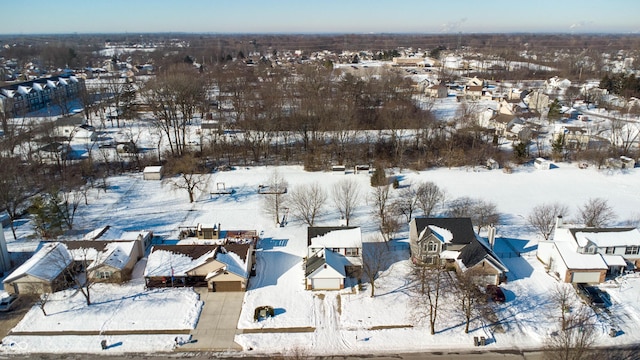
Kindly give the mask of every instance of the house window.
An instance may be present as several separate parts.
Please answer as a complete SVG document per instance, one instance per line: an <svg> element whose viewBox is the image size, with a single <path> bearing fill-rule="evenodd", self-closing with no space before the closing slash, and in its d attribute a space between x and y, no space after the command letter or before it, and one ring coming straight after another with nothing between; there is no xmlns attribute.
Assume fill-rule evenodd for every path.
<svg viewBox="0 0 640 360"><path fill-rule="evenodd" d="M340 248L332 248L331 251L335 253L340 253Z"/></svg>
<svg viewBox="0 0 640 360"><path fill-rule="evenodd" d="M639 246L628 246L625 251L625 255L635 255L639 254Z"/></svg>
<svg viewBox="0 0 640 360"><path fill-rule="evenodd" d="M615 248L613 247L607 247L605 251L606 254L614 254L615 250Z"/></svg>
<svg viewBox="0 0 640 360"><path fill-rule="evenodd" d="M592 245L587 248L587 253L591 254L595 254L596 250L596 247Z"/></svg>
<svg viewBox="0 0 640 360"><path fill-rule="evenodd" d="M112 273L109 271L101 271L97 273L97 277L100 279L109 279L111 277Z"/></svg>
<svg viewBox="0 0 640 360"><path fill-rule="evenodd" d="M346 256L358 256L358 248L346 248Z"/></svg>
<svg viewBox="0 0 640 360"><path fill-rule="evenodd" d="M428 252L436 252L438 249L437 243L435 242L429 242L428 245Z"/></svg>

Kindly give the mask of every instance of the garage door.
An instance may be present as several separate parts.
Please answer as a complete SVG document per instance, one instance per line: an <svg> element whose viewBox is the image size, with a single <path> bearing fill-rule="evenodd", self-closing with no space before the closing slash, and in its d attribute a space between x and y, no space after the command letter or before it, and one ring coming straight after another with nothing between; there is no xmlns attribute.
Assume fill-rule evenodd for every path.
<svg viewBox="0 0 640 360"><path fill-rule="evenodd" d="M600 281L600 272L573 272L572 275L572 283L599 283Z"/></svg>
<svg viewBox="0 0 640 360"><path fill-rule="evenodd" d="M313 279L313 289L340 289L341 281L340 279Z"/></svg>
<svg viewBox="0 0 640 360"><path fill-rule="evenodd" d="M242 291L242 285L240 281L223 281L221 282L214 282L212 287L212 291L221 292L225 292Z"/></svg>

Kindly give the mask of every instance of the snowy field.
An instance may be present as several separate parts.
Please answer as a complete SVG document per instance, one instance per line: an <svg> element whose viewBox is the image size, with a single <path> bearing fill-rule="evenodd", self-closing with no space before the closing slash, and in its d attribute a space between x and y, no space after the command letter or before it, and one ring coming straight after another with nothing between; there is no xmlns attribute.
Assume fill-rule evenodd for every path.
<svg viewBox="0 0 640 360"><path fill-rule="evenodd" d="M292 218L286 227L278 228L263 212L258 186L267 182L275 167L242 168L208 175L209 190L202 192L194 203L189 203L187 193L158 181L143 181L141 173L109 178L107 191L91 192L88 206L81 204L74 228L88 231L107 225L126 230L150 230L167 241L177 240L178 227L206 223L220 223L223 230L256 229L262 237L257 256L258 275L250 281L238 325L238 329L267 329L263 332L237 335L236 340L249 353L267 353L301 351L310 354L348 354L421 350L473 349L473 336L486 336L489 349L540 347L546 336L558 328L558 315L550 297L557 283L535 258L537 235L527 226L525 218L533 206L552 201L566 204L573 212L591 197L605 197L618 216L616 225L628 225L638 219L640 169L610 171L578 168L576 164L561 163L552 170L537 170L530 166L517 167L511 175L501 171L467 168L442 169L419 172L396 171L402 186L423 181L433 181L446 191L448 199L470 196L495 202L501 215L496 246L496 253L505 254L504 262L510 269L508 281L504 286L507 300L503 305L492 305L499 327L474 317L468 334L464 334L464 320L451 295L446 295L436 325L436 335L429 335L428 322L415 320L409 300L411 296L407 276L410 270L407 247L408 225L398 236L392 248L397 261L385 271L388 275L377 283L376 297L370 298L367 285L362 293L352 290L311 292L304 290L302 260L306 253L306 226ZM94 288L93 305L87 307L81 294L68 291L57 293L46 306L49 314L46 318L38 307L32 308L14 330L21 333L55 331L89 331L91 335L56 336L12 335L5 338L0 351L7 353L48 352L100 352L99 339L107 339L112 353L167 351L172 349L175 336L170 331L195 327L202 304L193 291L186 289L144 290L140 277L141 272L138 268L133 281L123 285L101 285ZM602 286L611 296L612 303L607 312L592 313L599 326L598 344L626 344L640 341L640 300L640 278L628 276ZM366 196L370 190L368 175L340 175L323 172L309 173L296 166L277 167L280 175L287 180L291 189L297 185L317 182L328 190L337 182L346 178L356 179L360 183L361 199L352 224L361 226L365 242L377 231ZM18 241L5 229L9 250L22 249L33 229L27 221L18 224ZM253 308L262 305L274 306L276 316L260 322L253 322ZM338 225L338 215L328 202L327 211L318 221L318 225ZM101 331L143 332L150 329L160 329L167 333L99 336ZM218 182L235 191L232 195L209 195ZM611 339L607 332L614 323L621 331L619 336ZM517 252L523 252L523 257L506 257ZM295 327L297 332L278 332Z"/></svg>

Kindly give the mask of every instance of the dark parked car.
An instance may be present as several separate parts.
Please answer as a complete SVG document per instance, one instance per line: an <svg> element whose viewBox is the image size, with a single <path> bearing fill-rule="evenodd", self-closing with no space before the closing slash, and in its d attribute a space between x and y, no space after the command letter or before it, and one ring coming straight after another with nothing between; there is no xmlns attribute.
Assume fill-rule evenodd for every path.
<svg viewBox="0 0 640 360"><path fill-rule="evenodd" d="M491 297L491 299L495 302L497 302L502 303L506 301L504 293L500 287L496 285L488 285L486 289L486 291L487 295Z"/></svg>
<svg viewBox="0 0 640 360"><path fill-rule="evenodd" d="M0 312L6 312L11 311L16 303L17 298L19 297L15 294L12 294L7 296L0 299Z"/></svg>
<svg viewBox="0 0 640 360"><path fill-rule="evenodd" d="M591 305L599 307L605 307L606 305L602 292L598 288L593 286L589 286L584 283L580 283L576 286L580 292L588 301Z"/></svg>

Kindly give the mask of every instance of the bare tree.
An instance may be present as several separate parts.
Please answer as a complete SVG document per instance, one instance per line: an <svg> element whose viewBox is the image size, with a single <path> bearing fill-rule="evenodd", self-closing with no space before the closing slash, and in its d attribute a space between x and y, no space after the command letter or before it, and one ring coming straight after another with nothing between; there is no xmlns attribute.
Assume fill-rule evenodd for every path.
<svg viewBox="0 0 640 360"><path fill-rule="evenodd" d="M463 273L459 273L456 285L456 296L461 310L465 318L465 333L469 333L469 325L474 311L479 303L484 299L483 294L476 283L474 282L472 277L468 271Z"/></svg>
<svg viewBox="0 0 640 360"><path fill-rule="evenodd" d="M346 225L348 226L351 218L359 201L360 190L358 184L355 180L348 179L344 179L335 184L332 190L332 201L340 213L342 218L346 221Z"/></svg>
<svg viewBox="0 0 640 360"><path fill-rule="evenodd" d="M606 199L600 198L590 198L585 204L578 208L578 218L588 227L603 227L616 218L616 216L613 210L609 205Z"/></svg>
<svg viewBox="0 0 640 360"><path fill-rule="evenodd" d="M206 177L199 172L197 160L193 154L188 153L179 158L171 158L166 167L167 171L178 175L175 177L167 178L166 182L170 183L175 188L185 190L188 194L189 200L192 204L195 200L195 196L196 190L203 191L206 187Z"/></svg>
<svg viewBox="0 0 640 360"><path fill-rule="evenodd" d="M406 187L399 189L399 193L397 198L393 200L392 207L395 213L399 216L404 216L407 223L411 221L414 213L418 208L419 204L417 194L417 187L411 185Z"/></svg>
<svg viewBox="0 0 640 360"><path fill-rule="evenodd" d="M434 210L438 203L444 200L444 192L433 182L422 182L418 187L416 194L416 198L417 202L425 217L431 216Z"/></svg>
<svg viewBox="0 0 640 360"><path fill-rule="evenodd" d="M566 217L569 213L569 210L567 206L559 203L548 203L535 206L527 217L529 224L543 236L544 240L548 240L554 230L555 220L560 216Z"/></svg>
<svg viewBox="0 0 640 360"><path fill-rule="evenodd" d="M495 203L489 201L483 200L476 200L471 210L472 212L471 218L473 222L477 228L478 235L483 228L493 224L497 224L499 220L499 215L497 211L497 207Z"/></svg>
<svg viewBox="0 0 640 360"><path fill-rule="evenodd" d="M571 305L574 301L575 297L575 290L569 284L563 283L558 283L555 288L552 294L552 299L553 303L557 306L560 312L560 323L562 331L566 331L570 321L570 315Z"/></svg>
<svg viewBox="0 0 640 360"><path fill-rule="evenodd" d="M34 188L32 178L29 174L31 168L21 165L21 160L17 158L0 157L0 168L3 168L0 172L0 208L5 209L9 215L10 225L14 239L17 240L14 222L26 207L28 198L31 194Z"/></svg>
<svg viewBox="0 0 640 360"><path fill-rule="evenodd" d="M92 304L91 299L91 290L96 281L89 268L92 262L97 259L91 257L91 253L93 249L87 248L82 248L76 250L80 252L80 256L76 255L76 259L79 259L74 267L67 268L68 277L72 279L74 284L85 298L86 304L88 306Z"/></svg>
<svg viewBox="0 0 640 360"><path fill-rule="evenodd" d="M472 209L475 204L476 200L466 196L464 196L455 199L448 203L448 208L447 215L450 217L472 217Z"/></svg>
<svg viewBox="0 0 640 360"><path fill-rule="evenodd" d="M391 234L395 232L397 226L394 226L395 220L390 207L389 208L390 185L385 185L383 186L377 186L373 188L370 194L370 198L373 203L374 209L374 216L377 218L380 231L386 241L391 240Z"/></svg>
<svg viewBox="0 0 640 360"><path fill-rule="evenodd" d="M545 343L544 359L551 360L572 360L595 359L591 356L594 354L592 347L597 337L597 330L591 316L590 310L587 306L582 305L567 316L564 330L560 330L548 336Z"/></svg>
<svg viewBox="0 0 640 360"><path fill-rule="evenodd" d="M287 192L288 183L276 169L274 169L268 182L266 187L262 187L261 193L263 197L263 208L266 214L272 217L275 224L283 225L283 218L285 205L288 201Z"/></svg>
<svg viewBox="0 0 640 360"><path fill-rule="evenodd" d="M370 296L375 297L376 281L382 278L387 274L385 271L390 264L390 254L383 240L377 237L373 237L370 241L363 242L362 265L363 274L366 275L370 285Z"/></svg>
<svg viewBox="0 0 640 360"><path fill-rule="evenodd" d="M444 293L450 278L448 273L442 266L429 267L415 264L413 273L414 277L418 280L417 284L419 290L415 296L411 298L413 315L419 319L428 318L430 329L430 333L434 335L441 297Z"/></svg>
<svg viewBox="0 0 640 360"><path fill-rule="evenodd" d="M315 220L321 213L326 203L327 195L326 193L319 183L315 183L296 186L291 192L289 198L289 206L291 207L293 214L309 226L314 226Z"/></svg>

